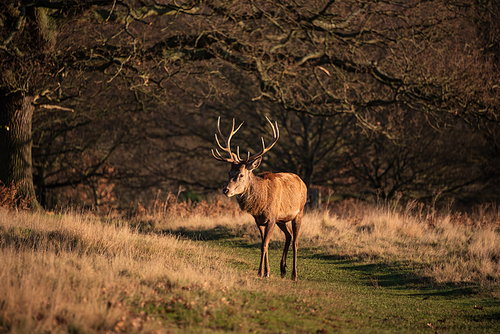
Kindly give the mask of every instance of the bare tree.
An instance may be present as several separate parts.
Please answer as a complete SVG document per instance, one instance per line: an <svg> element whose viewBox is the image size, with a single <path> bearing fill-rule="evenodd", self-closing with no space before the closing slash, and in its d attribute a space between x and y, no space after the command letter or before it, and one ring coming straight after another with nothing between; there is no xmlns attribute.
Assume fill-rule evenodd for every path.
<svg viewBox="0 0 500 334"><path fill-rule="evenodd" d="M242 141L254 146L252 139L264 126L262 114L267 114L278 120L291 140L279 144L263 163L272 169L293 171L303 177L307 184L340 187L346 192L376 192L381 189L389 196L396 191L402 191L424 197L447 184L451 194L481 182L481 189L498 177L498 67L498 5L493 1L465 1L460 2L412 0L360 1L296 1L289 3L278 1L201 2L147 1L8 1L1 4L0 67L2 74L0 108L0 180L7 183L26 181L26 196L33 196L33 186L30 182L31 166L36 166L37 189L55 189L93 183L95 178L112 177L103 171L105 164L112 164L117 185L127 199L153 185L168 187L183 184L198 188L214 189L217 183L199 168L193 173L182 168L183 161L208 150L210 143L206 120L222 115L245 113L253 127L242 131ZM438 155L465 130L470 139L461 141L472 149L472 159L482 175L467 172L466 154L459 150L448 150L467 177L460 182L460 172L445 173ZM32 139L35 143L35 163L30 162ZM410 130L425 127L428 138ZM439 174L456 175L454 180L441 178ZM82 163L89 156L94 157L89 165ZM433 186L426 190L420 186L427 183Z"/></svg>

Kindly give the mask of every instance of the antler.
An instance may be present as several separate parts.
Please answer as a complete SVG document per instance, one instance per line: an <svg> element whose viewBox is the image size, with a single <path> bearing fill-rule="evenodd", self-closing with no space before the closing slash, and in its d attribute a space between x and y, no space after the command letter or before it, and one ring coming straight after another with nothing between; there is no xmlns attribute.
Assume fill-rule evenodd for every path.
<svg viewBox="0 0 500 334"><path fill-rule="evenodd" d="M215 153L212 148L212 154L214 158L220 161L232 163L237 163L241 162L239 155L239 146L237 149L237 154L232 153L230 147L230 142L233 135L240 129L244 122L241 123L236 130L234 129L235 125L235 121L233 118L232 128L231 132L227 138L223 135L220 129L220 116L219 116L217 125L217 129L218 133L224 141L225 147L221 145L219 140L217 134L215 134L215 138L218 145L220 149L226 152L229 156L229 158L224 158L216 148Z"/></svg>
<svg viewBox="0 0 500 334"><path fill-rule="evenodd" d="M270 124L273 134L273 138L271 143L266 147L265 144L263 137L261 137L262 144L262 148L260 152L254 155L250 156L250 154L249 153L244 163L248 163L249 162L254 161L261 157L267 152L275 145L279 138L279 130L277 122L276 121L274 125L266 115L266 119L269 124Z"/></svg>
<svg viewBox="0 0 500 334"><path fill-rule="evenodd" d="M267 152L275 145L279 138L279 129L276 121L274 125L270 120L266 115L266 120L270 125L272 130L273 136L272 142L266 147L265 143L263 138L261 138L262 144L262 148L260 152L251 156L249 151L245 160L241 160L239 152L239 147L237 147L237 153L232 153L230 147L230 141L233 135L240 129L244 122L241 123L236 130L234 129L235 123L234 118L233 121L232 128L231 132L228 137L224 137L220 129L220 116L218 119L217 129L218 133L224 141L225 147L220 144L217 134L215 136L216 141L220 149L226 152L229 156L229 158L224 158L216 148L216 151L212 150L212 154L216 160L232 163L245 163L252 162L263 156Z"/></svg>

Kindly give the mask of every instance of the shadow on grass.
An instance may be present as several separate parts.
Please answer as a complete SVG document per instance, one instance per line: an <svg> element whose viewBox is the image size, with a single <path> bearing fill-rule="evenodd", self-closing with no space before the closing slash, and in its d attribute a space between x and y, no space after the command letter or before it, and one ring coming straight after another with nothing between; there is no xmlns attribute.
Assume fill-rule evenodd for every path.
<svg viewBox="0 0 500 334"><path fill-rule="evenodd" d="M192 230L184 228L162 230L161 233L171 234L187 239L195 241L200 241L217 242L221 245L231 245L232 247L247 248L260 248L261 246L260 242L253 242L249 236L248 231L230 229L225 226L216 226L216 227L204 230Z"/></svg>
<svg viewBox="0 0 500 334"><path fill-rule="evenodd" d="M164 233L181 236L180 237L196 241L205 241L222 240L226 240L235 238L239 237L235 232L224 226L217 226L211 229L201 230L192 230L183 228L162 230L161 232Z"/></svg>
<svg viewBox="0 0 500 334"><path fill-rule="evenodd" d="M438 296L450 298L455 298L474 295L478 293L478 289L474 286L458 286L452 283L436 284L431 277L419 274L411 263L399 262L393 262L389 263L381 261L373 260L374 263L368 263L362 255L353 256L338 254L322 254L307 248L300 248L299 253L299 263L301 258L316 261L320 260L322 264L336 269L353 273L363 285L393 289L410 290L417 290L418 292L411 295L427 298L434 296ZM180 237L196 241L218 242L218 244L242 249L260 249L261 245L260 241L253 240L248 235L248 230L240 230L230 229L225 226L216 226L216 227L204 230L192 230L183 228L172 230L164 230L160 232L181 236ZM270 249L282 249L283 241L271 241Z"/></svg>
<svg viewBox="0 0 500 334"><path fill-rule="evenodd" d="M437 284L431 277L417 273L415 267L411 263L405 262L393 262L389 263L385 262L367 263L363 260L344 255L318 254L313 254L310 258L322 260L343 270L351 272L361 279L365 284L377 288L381 287L394 289L409 290L417 290L418 292L409 295L420 296L425 299L430 297L437 296L449 298L457 298L479 294L479 290L476 285L458 285L454 283L443 283Z"/></svg>
<svg viewBox="0 0 500 334"><path fill-rule="evenodd" d="M41 250L52 250L56 252L56 254L61 251L74 252L94 252L96 247L93 247L79 235L68 231L48 231L28 228L16 227L4 227L0 226L0 247L12 247L17 250L32 250L36 251Z"/></svg>

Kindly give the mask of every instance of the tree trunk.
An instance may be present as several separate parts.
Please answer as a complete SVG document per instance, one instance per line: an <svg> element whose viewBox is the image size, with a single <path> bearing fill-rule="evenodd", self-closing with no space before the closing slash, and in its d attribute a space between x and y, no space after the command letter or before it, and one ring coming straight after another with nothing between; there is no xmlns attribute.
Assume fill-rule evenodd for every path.
<svg viewBox="0 0 500 334"><path fill-rule="evenodd" d="M32 117L34 109L33 102L33 96L20 92L11 93L6 90L0 90L0 180L7 186L14 184L18 185L18 197L28 200L31 208L37 208L38 206L36 199L33 181L32 168L32 141L31 137L32 125Z"/></svg>

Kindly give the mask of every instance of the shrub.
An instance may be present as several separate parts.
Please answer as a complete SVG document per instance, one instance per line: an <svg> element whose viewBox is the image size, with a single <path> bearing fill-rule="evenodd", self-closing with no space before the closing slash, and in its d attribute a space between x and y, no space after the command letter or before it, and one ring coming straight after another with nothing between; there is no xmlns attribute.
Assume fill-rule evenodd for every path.
<svg viewBox="0 0 500 334"><path fill-rule="evenodd" d="M19 183L14 183L8 186L0 181L0 207L5 208L11 210L28 210L29 208L30 199L17 196L19 187Z"/></svg>

